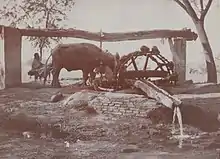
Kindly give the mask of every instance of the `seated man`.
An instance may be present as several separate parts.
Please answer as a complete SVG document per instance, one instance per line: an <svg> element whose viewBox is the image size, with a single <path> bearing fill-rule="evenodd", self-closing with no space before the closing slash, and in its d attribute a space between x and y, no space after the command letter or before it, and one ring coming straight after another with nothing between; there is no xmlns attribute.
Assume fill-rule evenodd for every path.
<svg viewBox="0 0 220 159"><path fill-rule="evenodd" d="M100 63L100 67L96 69L96 72L101 74L101 78L103 78L103 80L106 80L110 82L112 81L114 77L113 70L109 68L111 67L104 65L102 61Z"/></svg>
<svg viewBox="0 0 220 159"><path fill-rule="evenodd" d="M39 77L41 80L40 75L38 72L38 69L41 69L44 65L45 64L41 63L39 54L37 53L34 54L34 59L32 63L32 68L28 73L28 75L33 76L34 74L35 78L35 82Z"/></svg>
<svg viewBox="0 0 220 159"><path fill-rule="evenodd" d="M100 87L102 84L103 83L107 83L111 85L114 81L114 75L113 70L111 70L109 66L104 65L102 61L101 60L100 65L97 69L96 67L94 72L97 74L100 74L100 77L99 78L95 78L92 83L93 83L95 90L97 90L99 85Z"/></svg>
<svg viewBox="0 0 220 159"><path fill-rule="evenodd" d="M35 53L34 55L34 59L32 63L32 67L33 71L34 69L38 69L42 67L43 65L40 60L40 57L38 53Z"/></svg>

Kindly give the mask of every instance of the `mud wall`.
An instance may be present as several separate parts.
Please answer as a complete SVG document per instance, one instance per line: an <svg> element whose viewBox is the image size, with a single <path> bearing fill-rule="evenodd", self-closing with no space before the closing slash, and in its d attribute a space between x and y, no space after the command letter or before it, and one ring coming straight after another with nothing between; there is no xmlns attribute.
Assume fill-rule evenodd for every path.
<svg viewBox="0 0 220 159"><path fill-rule="evenodd" d="M157 108L160 106L155 100L151 99L149 99L141 95L132 94L112 93L102 93L104 94L100 94L96 97L88 102L88 105L93 107L99 112L106 114L126 116L132 116L143 117L147 116L148 112L155 108Z"/></svg>

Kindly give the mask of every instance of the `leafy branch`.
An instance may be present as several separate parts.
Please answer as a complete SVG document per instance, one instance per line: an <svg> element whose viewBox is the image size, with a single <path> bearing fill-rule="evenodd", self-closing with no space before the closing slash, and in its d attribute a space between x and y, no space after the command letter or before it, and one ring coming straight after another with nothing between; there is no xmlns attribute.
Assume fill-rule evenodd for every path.
<svg viewBox="0 0 220 159"><path fill-rule="evenodd" d="M75 3L74 0L37 0L39 1L33 0L6 0L2 7L0 9L0 21L7 21L8 25L14 27L24 26L27 28L41 28L54 29L63 27L62 21L67 20L67 15L71 10ZM42 53L44 48L49 48L52 42L58 42L62 39L53 37L52 38L42 37L27 37L27 38L32 44L34 48L38 48L42 58Z"/></svg>

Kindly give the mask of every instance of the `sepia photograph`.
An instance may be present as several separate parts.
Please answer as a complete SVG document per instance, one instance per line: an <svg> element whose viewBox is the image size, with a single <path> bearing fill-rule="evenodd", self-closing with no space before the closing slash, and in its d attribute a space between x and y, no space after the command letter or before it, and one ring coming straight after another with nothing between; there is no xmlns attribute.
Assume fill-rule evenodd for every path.
<svg viewBox="0 0 220 159"><path fill-rule="evenodd" d="M220 159L220 25L220 0L77 0L0 0L0 159Z"/></svg>

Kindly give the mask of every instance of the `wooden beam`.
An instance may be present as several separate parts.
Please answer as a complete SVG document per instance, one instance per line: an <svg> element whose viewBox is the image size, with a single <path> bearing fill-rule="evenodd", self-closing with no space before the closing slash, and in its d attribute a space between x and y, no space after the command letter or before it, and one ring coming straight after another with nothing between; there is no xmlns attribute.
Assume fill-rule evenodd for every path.
<svg viewBox="0 0 220 159"><path fill-rule="evenodd" d="M191 31L191 29L188 29L184 30L156 30L146 31L126 32L110 33L102 32L102 41L105 42L114 42L121 41L138 40L146 39L167 38L178 38L176 37L184 38L189 41L196 40L198 36L197 34ZM90 32L82 30L72 29L20 29L21 34L24 36L32 36L53 37L67 37L80 38L100 42L100 32Z"/></svg>
<svg viewBox="0 0 220 159"><path fill-rule="evenodd" d="M121 73L125 79L129 79L142 78L157 77L166 77L168 74L168 72L156 70L143 70L135 71L137 70L133 70L131 71L126 71L122 73Z"/></svg>

